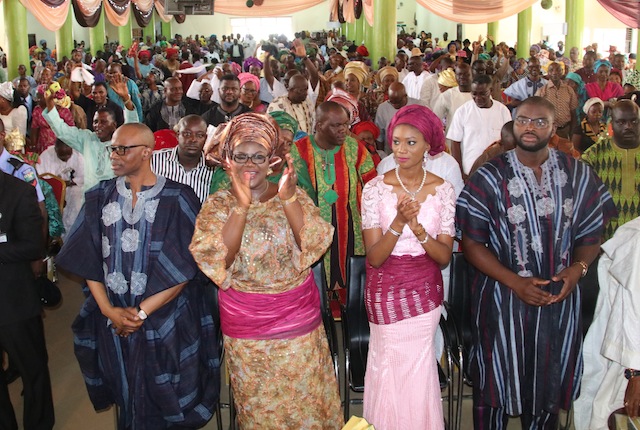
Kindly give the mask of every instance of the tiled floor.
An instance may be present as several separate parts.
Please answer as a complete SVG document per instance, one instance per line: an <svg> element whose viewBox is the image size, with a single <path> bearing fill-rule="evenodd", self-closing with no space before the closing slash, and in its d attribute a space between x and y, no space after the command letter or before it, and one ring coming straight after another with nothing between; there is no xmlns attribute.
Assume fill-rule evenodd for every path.
<svg viewBox="0 0 640 430"><path fill-rule="evenodd" d="M94 430L115 430L114 412L110 410L96 413L93 409L87 395L78 365L73 354L73 344L70 326L78 311L83 300L83 296L79 284L62 276L59 282L64 298L64 302L60 308L52 311L47 311L44 321L49 355L49 364L52 382L56 417L56 429L65 430L87 429ZM22 388L20 380L10 385L10 392L19 422L22 423L22 400L20 393ZM464 402L461 430L472 429L471 412L471 400L467 398ZM224 428L229 429L229 409L222 409L222 415ZM221 398L223 403L228 402L228 391L223 378ZM362 405L353 405L350 413L361 416L362 412ZM512 420L509 429L519 429L519 420ZM215 418L204 429L216 429ZM360 394L352 394L352 398L361 398Z"/></svg>

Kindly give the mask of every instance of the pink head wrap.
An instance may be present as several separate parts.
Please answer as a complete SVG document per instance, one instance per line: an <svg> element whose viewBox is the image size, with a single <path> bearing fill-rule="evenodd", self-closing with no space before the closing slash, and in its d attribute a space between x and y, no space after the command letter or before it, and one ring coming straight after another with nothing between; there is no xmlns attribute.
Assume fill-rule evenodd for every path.
<svg viewBox="0 0 640 430"><path fill-rule="evenodd" d="M250 73L241 73L237 76L240 81L240 85L241 89L247 82L253 82L256 86L256 90L259 91L260 89L260 80L254 75Z"/></svg>
<svg viewBox="0 0 640 430"><path fill-rule="evenodd" d="M349 114L350 120L351 127L361 121L360 120L358 106L358 101L351 95L345 91L338 88L334 88L326 96L324 101L331 101L337 103L346 109Z"/></svg>
<svg viewBox="0 0 640 430"><path fill-rule="evenodd" d="M242 72L241 66L238 64L234 62L230 62L231 67L232 69L232 73L237 76Z"/></svg>
<svg viewBox="0 0 640 430"><path fill-rule="evenodd" d="M391 143L394 128L399 125L404 124L415 127L423 136L425 140L430 146L429 154L433 156L445 150L445 138L441 121L429 108L419 105L407 105L398 110L392 119L387 131L387 139Z"/></svg>

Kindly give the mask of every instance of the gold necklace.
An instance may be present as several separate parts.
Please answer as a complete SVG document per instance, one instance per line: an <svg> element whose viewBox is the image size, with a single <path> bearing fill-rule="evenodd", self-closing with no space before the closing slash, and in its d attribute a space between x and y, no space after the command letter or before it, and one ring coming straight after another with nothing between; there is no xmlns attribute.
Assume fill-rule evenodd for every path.
<svg viewBox="0 0 640 430"><path fill-rule="evenodd" d="M265 178L265 181L266 185L264 190L255 198L252 198L252 204L257 203L259 203L264 194L266 193L269 188L269 183Z"/></svg>

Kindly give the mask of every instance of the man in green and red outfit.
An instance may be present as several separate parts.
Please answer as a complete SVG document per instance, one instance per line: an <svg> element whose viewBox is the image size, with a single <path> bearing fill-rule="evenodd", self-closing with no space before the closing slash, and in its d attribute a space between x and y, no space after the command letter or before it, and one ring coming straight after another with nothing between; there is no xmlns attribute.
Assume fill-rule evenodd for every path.
<svg viewBox="0 0 640 430"><path fill-rule="evenodd" d="M350 122L349 114L342 106L334 102L324 102L316 109L316 125L315 134L301 139L294 143L309 172L312 184L317 193L317 201L322 217L335 227L334 238L331 247L324 257L325 266L330 289L336 291L340 303L345 303L346 295L345 291L346 269L348 258L354 255L364 255L365 251L362 236L360 208L361 195L364 184L377 175L372 158L364 145L348 135ZM335 317L339 314L337 303L332 301L332 310Z"/></svg>

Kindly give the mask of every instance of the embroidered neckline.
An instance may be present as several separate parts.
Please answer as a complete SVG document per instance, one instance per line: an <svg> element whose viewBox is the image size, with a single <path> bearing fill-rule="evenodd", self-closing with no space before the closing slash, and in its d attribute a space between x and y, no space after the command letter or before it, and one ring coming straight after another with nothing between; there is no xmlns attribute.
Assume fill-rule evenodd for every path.
<svg viewBox="0 0 640 430"><path fill-rule="evenodd" d="M116 181L116 188L119 194L125 198L122 213L124 220L131 225L136 224L141 218L144 212L146 201L151 199L158 195L163 188L166 182L166 178L158 175L156 182L152 187L144 190L137 193L137 199L135 207L133 207L132 198L132 193L131 189L127 187L125 177L118 177Z"/></svg>

